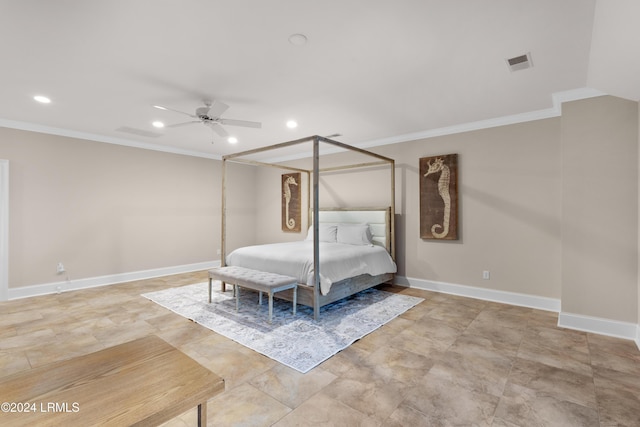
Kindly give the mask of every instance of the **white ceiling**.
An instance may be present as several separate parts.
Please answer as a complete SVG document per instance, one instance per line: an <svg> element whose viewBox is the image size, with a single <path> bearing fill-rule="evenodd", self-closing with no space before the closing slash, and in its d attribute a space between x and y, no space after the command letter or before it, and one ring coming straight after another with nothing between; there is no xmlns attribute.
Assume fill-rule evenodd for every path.
<svg viewBox="0 0 640 427"><path fill-rule="evenodd" d="M336 140L363 147L402 136L453 128L470 123L547 110L553 107L552 94L587 87L590 79L597 83L609 81L601 72L589 74L594 12L603 0L323 0L161 0L0 0L0 125L215 157L312 135L343 134ZM159 130L152 127L154 119L173 125L189 117L151 107L157 103L192 114L204 99L217 99L231 106L222 117L262 122L262 129L226 127L240 142L231 146L202 124ZM607 61L606 36L616 21L601 12L598 52ZM511 73L504 59L530 52L535 67ZM307 35L307 45L293 46L287 38L296 33ZM155 137L146 137L116 130L123 127L159 134ZM53 102L45 106L31 100L37 93L50 97ZM297 130L288 129L284 124L291 117L299 122Z"/></svg>

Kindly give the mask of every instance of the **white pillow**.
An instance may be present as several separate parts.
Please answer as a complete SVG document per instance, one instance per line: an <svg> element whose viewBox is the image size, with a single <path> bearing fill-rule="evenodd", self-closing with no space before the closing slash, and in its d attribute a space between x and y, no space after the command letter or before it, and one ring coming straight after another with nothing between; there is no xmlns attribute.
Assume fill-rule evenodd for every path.
<svg viewBox="0 0 640 427"><path fill-rule="evenodd" d="M318 225L319 229L319 241L324 242L335 243L337 240L337 225L328 223L321 223ZM313 240L313 226L311 226L308 231L307 236L305 240Z"/></svg>
<svg viewBox="0 0 640 427"><path fill-rule="evenodd" d="M340 243L354 245L368 245L372 244L372 236L368 224L360 224L340 223L337 227L337 242Z"/></svg>

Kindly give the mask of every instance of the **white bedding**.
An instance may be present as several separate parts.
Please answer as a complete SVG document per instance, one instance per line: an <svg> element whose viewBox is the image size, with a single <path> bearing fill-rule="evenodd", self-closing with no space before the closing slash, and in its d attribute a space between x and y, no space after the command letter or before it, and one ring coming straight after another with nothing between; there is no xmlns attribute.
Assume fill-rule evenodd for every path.
<svg viewBox="0 0 640 427"><path fill-rule="evenodd" d="M369 245L353 245L337 243L319 242L319 249L321 289L321 294L326 295L334 282L364 274L368 274L373 276L388 273L395 273L397 268L391 257L385 249L379 246ZM313 241L300 241L296 242L281 243L251 246L240 248L230 253L226 258L226 264L232 266L240 266L252 269L282 274L298 278L299 283L313 284L314 275L313 260Z"/></svg>

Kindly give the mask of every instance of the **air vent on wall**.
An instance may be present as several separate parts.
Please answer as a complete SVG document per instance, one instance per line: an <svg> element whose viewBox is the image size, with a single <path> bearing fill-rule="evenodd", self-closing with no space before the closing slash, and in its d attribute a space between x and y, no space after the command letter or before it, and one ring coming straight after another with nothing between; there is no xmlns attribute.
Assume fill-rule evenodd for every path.
<svg viewBox="0 0 640 427"><path fill-rule="evenodd" d="M505 59L511 72L525 69L530 68L533 66L530 52L522 55L507 59Z"/></svg>

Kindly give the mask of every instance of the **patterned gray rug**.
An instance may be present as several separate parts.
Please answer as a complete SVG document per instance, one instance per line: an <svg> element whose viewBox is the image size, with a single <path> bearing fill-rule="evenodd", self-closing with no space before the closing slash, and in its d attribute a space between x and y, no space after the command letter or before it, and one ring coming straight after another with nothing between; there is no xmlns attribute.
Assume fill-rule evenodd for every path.
<svg viewBox="0 0 640 427"><path fill-rule="evenodd" d="M268 324L268 297L264 295L262 305L258 305L258 293L242 289L239 313L235 309L235 300L229 290L224 294L216 290L215 281L211 304L207 304L208 296L207 282L148 293L141 295L182 316L192 320L218 333L300 372L305 373L353 343L421 302L422 298L391 293L375 289L369 289L321 308L319 320L313 321L313 309L298 304L297 315L292 315L292 303L274 298L273 317L272 324Z"/></svg>

